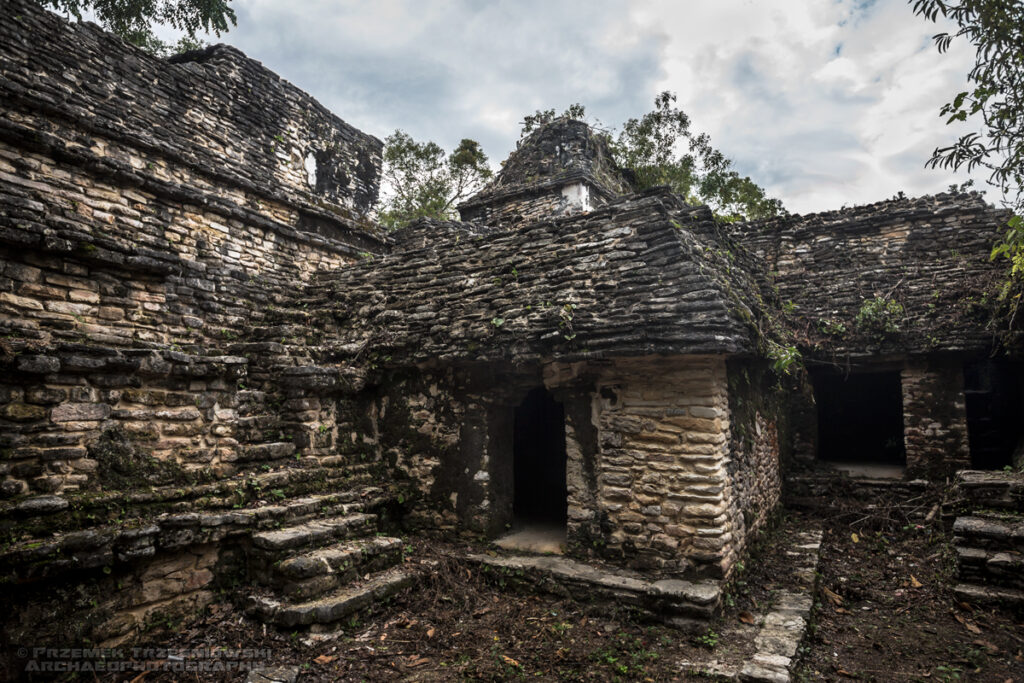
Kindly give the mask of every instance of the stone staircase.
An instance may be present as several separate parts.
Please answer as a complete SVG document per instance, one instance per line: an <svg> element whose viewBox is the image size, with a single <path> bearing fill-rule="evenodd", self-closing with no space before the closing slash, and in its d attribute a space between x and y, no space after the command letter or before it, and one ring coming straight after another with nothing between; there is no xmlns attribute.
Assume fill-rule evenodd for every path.
<svg viewBox="0 0 1024 683"><path fill-rule="evenodd" d="M953 590L959 598L968 602L1024 608L1024 476L1018 473L1002 472L963 471L957 474L956 488L958 515L953 526L953 544L956 552L959 584Z"/></svg>
<svg viewBox="0 0 1024 683"><path fill-rule="evenodd" d="M357 502L336 506L327 517L322 513L314 518L299 520L287 527L257 532L252 535L250 565L258 587L249 598L247 609L249 614L269 624L288 629L307 628L312 632L326 632L336 630L344 620L359 611L391 596L412 584L416 577L418 566L404 564L404 544L401 538L377 535L379 517Z"/></svg>

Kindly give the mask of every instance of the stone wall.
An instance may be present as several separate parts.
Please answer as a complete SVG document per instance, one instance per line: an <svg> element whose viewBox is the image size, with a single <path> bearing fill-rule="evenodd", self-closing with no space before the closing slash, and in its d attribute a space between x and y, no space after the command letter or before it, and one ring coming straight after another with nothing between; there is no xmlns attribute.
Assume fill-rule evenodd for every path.
<svg viewBox="0 0 1024 683"><path fill-rule="evenodd" d="M771 375L762 368L742 363L728 369L724 356L679 356L550 363L538 366L483 365L391 377L375 400L380 446L384 459L395 466L395 476L415 491L405 520L412 526L429 532L502 534L513 522L513 413L530 390L543 385L565 409L569 554L582 558L597 556L619 565L680 575L720 577L728 575L750 538L778 509L782 433L787 428L780 416L782 399L770 389L760 396ZM739 421L731 422L737 396Z"/></svg>
<svg viewBox="0 0 1024 683"><path fill-rule="evenodd" d="M309 96L234 48L221 45L177 57L169 63L128 45L94 25L69 23L23 0L13 0L3 5L2 52L4 111L3 136L43 137L53 134L68 142L76 139L65 132L72 128L92 139L87 146L103 159L120 161L139 176L165 177L194 172L203 179L187 183L194 191L226 186L297 206L322 216L355 216L366 212L376 200L382 142L349 126ZM147 158L141 166L121 157L127 148L141 151Z"/></svg>
<svg viewBox="0 0 1024 683"><path fill-rule="evenodd" d="M963 366L957 359L910 359L901 373L903 396L903 411L907 472L909 476L923 476L938 478L951 475L957 470L970 467L970 457L963 385Z"/></svg>
<svg viewBox="0 0 1024 683"><path fill-rule="evenodd" d="M517 148L503 164L501 170L490 184L474 197L459 206L461 220L499 226L522 225L578 211L588 211L635 190L628 174L614 164L606 138L581 121L561 118L543 125L518 143Z"/></svg>
<svg viewBox="0 0 1024 683"><path fill-rule="evenodd" d="M581 179L565 184L560 181L531 186L517 191L489 197L486 202L461 205L459 209L461 220L491 226L510 227L529 224L556 217L589 211L608 204L609 195L597 189L593 184Z"/></svg>
<svg viewBox="0 0 1024 683"><path fill-rule="evenodd" d="M781 497L783 466L792 460L792 447L802 439L801 429L795 426L791 414L796 386L781 387L781 380L762 363L735 359L728 363L730 430L728 473L732 492L731 498L732 526L737 550L741 551L777 512ZM799 383L791 379L788 383L795 386Z"/></svg>
<svg viewBox="0 0 1024 683"><path fill-rule="evenodd" d="M654 365L644 360L618 361L599 378L600 412L598 418L597 513L606 532L603 554L618 557L628 565L651 568L667 568L686 573L694 571L725 575L731 567L737 539L733 535L728 467L730 422L726 365L723 357L689 357L676 359L661 359ZM570 498L570 510L578 503Z"/></svg>
<svg viewBox="0 0 1024 683"><path fill-rule="evenodd" d="M343 448L368 405L345 402L358 380L314 365L311 347L323 339L283 308L302 284L388 247L364 218L377 193L381 143L336 118L308 96L235 50L219 45L171 63L153 58L90 25L70 24L30 2L14 0L0 6L0 347L0 577L19 591L4 591L5 643L27 638L119 640L137 633L158 615L191 610L209 601L216 571L253 530L317 509L305 496L365 485L376 478L379 451Z"/></svg>
<svg viewBox="0 0 1024 683"><path fill-rule="evenodd" d="M726 253L705 239L703 225L715 221L707 207L690 207L663 188L621 199L588 213L502 230L482 230L476 225L426 221L384 259L366 261L321 277L315 286L296 293L294 307L307 306L316 315L312 322L332 337L326 353L332 361L362 365L372 356L380 367L399 368L428 363L515 363L537 365L550 357L565 360L656 354L676 355L755 352L758 336L764 306L750 277L733 266ZM437 229L433 242L421 239L425 229Z"/></svg>

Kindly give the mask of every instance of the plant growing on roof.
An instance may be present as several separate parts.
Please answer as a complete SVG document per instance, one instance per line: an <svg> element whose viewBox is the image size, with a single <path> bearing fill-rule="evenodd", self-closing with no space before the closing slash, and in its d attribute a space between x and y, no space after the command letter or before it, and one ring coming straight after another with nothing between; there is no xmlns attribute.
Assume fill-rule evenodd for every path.
<svg viewBox="0 0 1024 683"><path fill-rule="evenodd" d="M784 345L768 340L767 345L767 354L772 363L772 367L775 372L780 375L789 375L795 370L802 358L801 354L795 345Z"/></svg>
<svg viewBox="0 0 1024 683"><path fill-rule="evenodd" d="M876 297L872 299L864 300L854 320L857 327L866 332L884 335L899 333L900 329L900 322L904 314L904 309L902 305L888 297Z"/></svg>
<svg viewBox="0 0 1024 683"><path fill-rule="evenodd" d="M692 204L709 204L718 218L730 221L764 218L778 215L784 211L781 201L768 196L765 190L747 176L741 176L732 166L732 161L711 146L708 134L692 132L690 117L676 106L676 94L665 90L655 98L654 109L639 118L627 119L617 136L604 132L616 165L631 172L638 190L665 184ZM539 110L523 118L522 137L557 118L586 120L585 107L577 102L556 117L554 109Z"/></svg>

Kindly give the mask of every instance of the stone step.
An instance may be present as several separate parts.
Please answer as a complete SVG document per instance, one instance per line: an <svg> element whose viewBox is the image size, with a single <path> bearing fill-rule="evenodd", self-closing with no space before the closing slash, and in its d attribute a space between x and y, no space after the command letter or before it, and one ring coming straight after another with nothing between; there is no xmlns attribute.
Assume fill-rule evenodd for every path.
<svg viewBox="0 0 1024 683"><path fill-rule="evenodd" d="M1012 515L976 515L957 517L953 525L954 545L963 547L982 548L988 550L1011 550L1024 551L1024 518Z"/></svg>
<svg viewBox="0 0 1024 683"><path fill-rule="evenodd" d="M158 523L166 527L193 527L210 528L227 525L265 529L285 523L295 523L318 517L346 515L372 507L384 501L386 492L378 487L369 486L335 493L310 495L292 499L276 504L255 506L217 512L205 512L167 513L157 518Z"/></svg>
<svg viewBox="0 0 1024 683"><path fill-rule="evenodd" d="M345 542L284 560L274 567L275 585L281 585L280 592L291 601L308 600L333 590L353 581L366 574L383 570L402 562L404 544L401 538L383 537L372 537Z"/></svg>
<svg viewBox="0 0 1024 683"><path fill-rule="evenodd" d="M968 508L983 509L997 509L1024 513L1024 473L991 471L963 470L957 473L955 491L959 504Z"/></svg>
<svg viewBox="0 0 1024 683"><path fill-rule="evenodd" d="M647 580L636 574L590 565L559 556L494 556L470 554L465 559L488 569L488 574L512 583L519 583L528 588L588 600L598 599L639 609L660 620L685 628L698 627L713 616L720 604L722 586L715 580L691 581L677 579Z"/></svg>
<svg viewBox="0 0 1024 683"><path fill-rule="evenodd" d="M354 513L332 518L320 519L281 529L257 532L252 535L252 541L255 548L270 553L276 553L324 544L337 539L348 538L364 535L373 531L377 521L377 515L364 513Z"/></svg>
<svg viewBox="0 0 1024 683"><path fill-rule="evenodd" d="M958 577L963 581L988 584L1013 588L1024 589L1024 553L1013 551L988 550L980 548L957 546Z"/></svg>
<svg viewBox="0 0 1024 683"><path fill-rule="evenodd" d="M970 603L1018 609L1024 608L1024 590L1004 587L985 586L969 583L959 583L953 589L954 594L961 600Z"/></svg>
<svg viewBox="0 0 1024 683"><path fill-rule="evenodd" d="M255 595L250 597L248 608L249 613L265 622L284 628L331 626L350 615L396 593L412 584L417 573L402 565L374 574L367 580L355 585L345 586L325 596L304 603L289 603L273 598Z"/></svg>

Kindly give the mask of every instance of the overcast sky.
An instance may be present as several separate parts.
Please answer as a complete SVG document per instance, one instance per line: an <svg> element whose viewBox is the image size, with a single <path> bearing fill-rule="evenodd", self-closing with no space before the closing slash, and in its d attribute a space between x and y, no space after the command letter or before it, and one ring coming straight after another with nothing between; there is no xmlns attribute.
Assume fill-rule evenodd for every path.
<svg viewBox="0 0 1024 683"><path fill-rule="evenodd" d="M710 133L712 143L792 211L803 213L886 199L901 190L912 196L936 192L965 177L923 168L934 146L951 141L958 129L945 126L938 109L963 86L974 55L962 41L940 57L930 38L939 28L914 15L905 0L290 0L235 0L239 25L223 38L310 93L346 121L382 139L398 127L420 140L432 140L449 149L465 136L480 141L495 167L514 148L523 115L540 108L562 109L574 102L585 103L588 114L610 128L650 110L658 91L676 91L679 106L691 116L695 130Z"/></svg>

